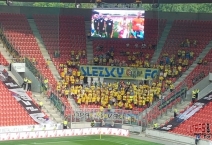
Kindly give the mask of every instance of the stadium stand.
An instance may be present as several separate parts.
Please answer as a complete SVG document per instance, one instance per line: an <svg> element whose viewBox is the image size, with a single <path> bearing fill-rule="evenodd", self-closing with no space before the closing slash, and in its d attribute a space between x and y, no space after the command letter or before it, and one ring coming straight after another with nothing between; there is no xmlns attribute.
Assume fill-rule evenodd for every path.
<svg viewBox="0 0 212 145"><path fill-rule="evenodd" d="M37 124L28 114L25 109L21 106L11 94L11 93L5 86L1 81L0 83L0 110L1 108L0 115L0 126L7 126L24 125L30 125Z"/></svg>
<svg viewBox="0 0 212 145"><path fill-rule="evenodd" d="M76 64L78 63L82 64L86 64L86 40L85 29L84 18L79 16L62 16L40 15L35 15L34 18L35 21L39 31L41 35L45 45L52 60L56 67L59 71L60 73L60 65L62 64L66 64L70 59L70 55L75 56L76 61L75 59ZM55 52L57 52L63 57L59 57L55 56Z"/></svg>
<svg viewBox="0 0 212 145"><path fill-rule="evenodd" d="M47 67L47 66L46 62L41 53L37 43L34 36L33 35L30 27L25 16L20 14L7 14L1 13L0 16L0 21L4 29L4 32L3 32L7 40L8 41L9 41L19 54L22 57L26 57L30 59L32 61L31 62L35 63L36 67L42 74L45 78L48 78L50 83L52 84L56 84L56 82L51 72ZM16 23L13 22L15 21Z"/></svg>
<svg viewBox="0 0 212 145"><path fill-rule="evenodd" d="M193 83L193 79L197 76L199 77L198 80L199 81L200 81L208 75L210 70L211 65L207 65L210 64L212 62L211 59L212 50L210 50L207 55L202 59L205 60L205 63L204 63L197 65L195 69L183 80L182 80L180 84L175 88L176 92L180 90L182 86L186 84L188 86L186 86L188 90L194 86L197 82L195 84ZM167 111L168 108L169 110L173 106L180 102L181 100L181 98L178 98L172 102L165 108L161 110L159 110L159 108L160 102L157 103L153 110L150 111L147 116L145 116L148 121L150 121L150 122L158 117L158 115L160 115ZM193 121L194 124L196 116L199 116L195 114L193 119L193 115L190 120L189 118L190 121L184 121L186 122L176 128L176 132L174 129L172 132L177 133L189 135L187 133L187 131L185 131L185 126L191 125L190 123ZM167 96L166 96L165 100L168 100L172 95L173 97L174 93L171 93ZM170 120L168 120L162 124L160 125L163 125L167 123L168 122L174 118L170 118ZM193 104L191 102L185 109L191 105ZM207 107L203 110L207 110L209 109L206 109L211 107ZM198 114L201 114L201 112L198 112ZM184 112L184 110L180 112ZM211 104L207 105L210 106L210 105ZM206 118L205 118L206 120L208 119ZM207 64L206 62L207 60Z"/></svg>
<svg viewBox="0 0 212 145"><path fill-rule="evenodd" d="M47 78L49 83L56 86L57 83L51 72L47 66L47 65L46 61L42 55L39 48L34 36L33 37L32 31L27 20L25 16L21 14L13 14L1 13L0 16L0 21L2 25L4 30L3 33L7 41L7 42L4 43L10 43L13 47L19 54L21 57L25 57L29 59L35 68L40 71L44 78ZM64 102L66 106L66 110L70 110L67 112L70 112L71 108L69 103L68 103L67 99L63 98L60 99ZM40 74L36 74L34 75L38 75Z"/></svg>
<svg viewBox="0 0 212 145"><path fill-rule="evenodd" d="M192 135L190 136L194 135L190 133L184 128L189 128L190 125L193 125L201 122L212 123L211 120L211 119L208 114L210 114L211 110L211 101L207 106L203 108L198 112L191 117L191 118L187 120L179 126L175 128L170 132L186 135ZM199 77L199 74L203 73L205 77L206 76L208 75L210 70L210 66L206 64L200 64L192 71L184 81L186 81L188 83L188 87L191 88L193 85L192 78L194 78L197 74ZM210 52L205 56L204 60L207 60L208 63L210 63L212 62L211 59L212 50L210 50ZM204 78L203 75L201 78ZM202 79L198 79L200 80Z"/></svg>
<svg viewBox="0 0 212 145"><path fill-rule="evenodd" d="M209 42L211 38L211 34L207 32L211 32L211 22L209 21L203 21L183 20L175 20L170 31L169 35L167 39L164 47L162 51L158 60L158 64L162 65L167 64L171 64L171 68L168 72L168 75L172 75L173 71L175 65L180 66L182 66L182 72L185 72L189 67L196 59L205 47ZM159 68L162 72L164 66L163 66ZM176 79L175 77L171 80L175 82L177 78Z"/></svg>

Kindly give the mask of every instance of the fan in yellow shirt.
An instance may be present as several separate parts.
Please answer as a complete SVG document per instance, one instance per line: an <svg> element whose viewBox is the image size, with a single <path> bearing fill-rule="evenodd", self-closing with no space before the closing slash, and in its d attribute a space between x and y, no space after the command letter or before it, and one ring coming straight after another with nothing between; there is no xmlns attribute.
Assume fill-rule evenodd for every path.
<svg viewBox="0 0 212 145"><path fill-rule="evenodd" d="M63 70L60 74L61 78L63 79L65 76L65 74Z"/></svg>
<svg viewBox="0 0 212 145"><path fill-rule="evenodd" d="M128 106L128 107L131 111L133 108L132 104L130 103Z"/></svg>
<svg viewBox="0 0 212 145"><path fill-rule="evenodd" d="M124 105L125 109L129 109L129 105L127 101Z"/></svg>
<svg viewBox="0 0 212 145"><path fill-rule="evenodd" d="M82 101L82 98L80 96L77 101L77 104L80 105L81 105Z"/></svg>
<svg viewBox="0 0 212 145"><path fill-rule="evenodd" d="M143 100L140 98L139 98L138 102L138 106L140 109L143 105Z"/></svg>
<svg viewBox="0 0 212 145"><path fill-rule="evenodd" d="M98 95L96 99L97 103L97 105L101 105L100 104L101 99L99 95Z"/></svg>
<svg viewBox="0 0 212 145"><path fill-rule="evenodd" d="M79 69L77 72L77 77L80 77L81 75L81 73Z"/></svg>
<svg viewBox="0 0 212 145"><path fill-rule="evenodd" d="M133 100L134 105L137 107L138 104L137 97L134 97Z"/></svg>
<svg viewBox="0 0 212 145"><path fill-rule="evenodd" d="M81 75L80 78L81 82L84 78L84 76Z"/></svg>
<svg viewBox="0 0 212 145"><path fill-rule="evenodd" d="M65 78L66 83L70 84L69 83L70 80L68 79L70 78L67 74Z"/></svg>
<svg viewBox="0 0 212 145"><path fill-rule="evenodd" d="M72 73L72 74L75 78L77 71L75 70L73 70Z"/></svg>
<svg viewBox="0 0 212 145"><path fill-rule="evenodd" d="M69 90L67 89L66 88L65 93L66 98L70 97L69 96Z"/></svg>
<svg viewBox="0 0 212 145"><path fill-rule="evenodd" d="M117 96L117 100L119 103L122 99L122 98L121 94L118 94Z"/></svg>
<svg viewBox="0 0 212 145"><path fill-rule="evenodd" d="M64 73L67 74L68 70L67 66L65 66L64 69Z"/></svg>
<svg viewBox="0 0 212 145"><path fill-rule="evenodd" d="M123 106L123 102L121 100L118 104L118 106L121 110Z"/></svg>
<svg viewBox="0 0 212 145"><path fill-rule="evenodd" d="M82 104L85 104L85 101L86 99L84 95L81 100Z"/></svg>

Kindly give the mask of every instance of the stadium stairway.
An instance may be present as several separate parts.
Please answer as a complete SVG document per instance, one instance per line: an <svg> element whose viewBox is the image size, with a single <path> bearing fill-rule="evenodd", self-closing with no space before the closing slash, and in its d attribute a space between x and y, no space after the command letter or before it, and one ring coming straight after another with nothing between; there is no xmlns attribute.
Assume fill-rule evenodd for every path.
<svg viewBox="0 0 212 145"><path fill-rule="evenodd" d="M34 99L37 104L39 104L39 102L43 102L42 112L43 110L49 117L49 118L58 123L61 123L64 119L60 112L57 109L53 104L54 103L51 103L50 99L48 99L46 95L38 93L34 93L33 91L32 96L33 100Z"/></svg>
<svg viewBox="0 0 212 145"><path fill-rule="evenodd" d="M162 33L162 34L157 45L157 49L155 50L152 58L151 63L157 63L157 61L159 57L165 43L167 38L172 26L173 21L169 20L167 20L166 25L163 32Z"/></svg>
<svg viewBox="0 0 212 145"><path fill-rule="evenodd" d="M59 123L61 123L63 119L59 112L57 110L50 101L50 100L46 98L48 97L45 97L41 94L40 94L33 92L32 93L32 97L37 104L39 104L40 101L44 102L43 103L43 109L42 109L50 118L51 119ZM4 47L3 46L2 42L0 42L0 51L1 53L10 64L12 61L12 56L10 56L10 55L6 48ZM9 71L9 67L5 67L5 68L8 72L9 76L12 77L15 82L20 85L18 81L12 73L13 72Z"/></svg>
<svg viewBox="0 0 212 145"><path fill-rule="evenodd" d="M189 68L189 69L185 71L182 75L174 84L174 86L178 86L189 74L193 71L198 64L197 64L200 58L204 58L209 51L211 50L212 46L212 41L210 41L208 45L203 50L196 59L193 63ZM167 90L163 95L167 96L170 92L170 90Z"/></svg>
<svg viewBox="0 0 212 145"><path fill-rule="evenodd" d="M42 54L46 61L47 59L50 60L49 63L49 67L51 71L54 76L54 77L58 82L59 80L59 76L60 76L56 68L51 60L51 59L47 51L42 39L40 34L34 21L34 19L28 19L29 24L32 30L37 42Z"/></svg>
<svg viewBox="0 0 212 145"><path fill-rule="evenodd" d="M175 106L174 108L172 106L172 109L168 109L168 111L161 116L160 116L154 121L152 122L158 123L159 126L163 125L167 122L174 117L174 109L176 109L178 110L178 114L179 113L185 110L191 103L191 98L189 99L188 97L186 98L187 100L180 103ZM202 82L206 81L207 80L204 80L209 78L207 77L204 79L202 80L197 84L193 87L188 90L188 91L186 92L193 91L194 87L195 89L197 85L198 87L198 84L203 85L202 87L203 89L199 92L198 97L198 99L200 99L206 95L211 91L212 84L211 82L208 86L206 83L205 87Z"/></svg>
<svg viewBox="0 0 212 145"><path fill-rule="evenodd" d="M174 83L174 86L178 86L190 73L194 70L197 65L198 61L200 58L204 58L209 51L211 50L212 46L212 41L209 42L209 43L196 59L186 72L184 72L182 76ZM192 98L186 98L187 100L180 103L176 105L176 109L180 110L186 106L190 103L191 99ZM152 106L145 111L143 111L143 114L145 117L146 113L147 113L151 111L157 103L158 102L154 102ZM167 118L171 118L169 117L173 116L173 111L172 109L170 113L167 113L166 117L164 119ZM170 90L168 90L163 93L163 96L167 96L170 92ZM161 124L159 123L161 122L165 123L163 119L160 119L162 120L157 124ZM180 107L177 106L179 105Z"/></svg>
<svg viewBox="0 0 212 145"><path fill-rule="evenodd" d="M0 39L0 53L2 54L9 64L12 62L12 56L10 56L9 52L7 50L3 45L3 43Z"/></svg>
<svg viewBox="0 0 212 145"><path fill-rule="evenodd" d="M182 102L177 104L176 106L171 108L172 109L168 109L166 113L163 113L163 115L158 117L155 121L152 121L158 124L159 126L163 125L172 118L174 117L174 110L177 109L179 113L180 112L182 111L192 102L188 100L184 100L186 101L182 101Z"/></svg>
<svg viewBox="0 0 212 145"><path fill-rule="evenodd" d="M5 47L3 47L3 44L0 40L0 51L1 53L10 65L11 61L12 63L12 57L9 53ZM9 72L9 67L5 67L5 68L8 72L9 76L11 76L14 80L16 83L20 85L15 77L11 72L10 70Z"/></svg>
<svg viewBox="0 0 212 145"><path fill-rule="evenodd" d="M42 54L46 60L51 60L51 59L48 53L44 44L41 36L39 32L35 23L34 19L28 19L29 24L32 30L37 42ZM46 98L42 96L39 96L39 94L35 94L37 95L33 95L35 99L40 101L41 99L44 103L44 101L47 101L46 107L47 112L49 112L53 118L57 121L61 121L60 120L61 117L59 117L60 115L58 117L58 113L53 110L57 108L54 108L50 102L47 102L49 101L44 99ZM49 66L50 69L52 73L58 82L59 80L60 82L60 76L55 66L52 61L50 61ZM70 98L72 99L69 98L69 102L73 108L77 110L78 108L78 107L75 102L74 99Z"/></svg>
<svg viewBox="0 0 212 145"><path fill-rule="evenodd" d="M86 43L86 48L87 56L87 60L90 64L90 61L92 61L94 56L93 55L93 45L91 40L87 40ZM85 26L86 34L86 36L88 32L89 33L91 29L91 22L89 21L85 21Z"/></svg>

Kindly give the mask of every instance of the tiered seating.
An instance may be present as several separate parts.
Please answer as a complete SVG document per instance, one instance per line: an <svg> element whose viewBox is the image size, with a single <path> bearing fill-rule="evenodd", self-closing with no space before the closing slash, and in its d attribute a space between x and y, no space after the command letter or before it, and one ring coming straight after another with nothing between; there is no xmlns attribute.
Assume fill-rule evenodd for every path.
<svg viewBox="0 0 212 145"><path fill-rule="evenodd" d="M207 123L211 124L212 123L212 119L210 114L212 113L211 111L212 107L212 103L210 101L210 103L205 106L205 107L195 114L190 118L184 122L178 127L174 128L171 132L179 134L187 135L189 136L193 136L193 133L189 132L189 127L190 129L191 125L194 125L202 123Z"/></svg>
<svg viewBox="0 0 212 145"><path fill-rule="evenodd" d="M164 47L161 53L160 57L158 61L158 63L164 54L167 54L170 58L173 57L173 53L176 56L174 60L177 62L178 62L178 60L177 55L179 50L187 52L194 52L194 58L189 60L189 65L191 65L199 55L205 47L209 42L211 40L212 34L211 35L212 29L212 22L210 21L203 21L185 20L175 20L173 24L167 39ZM190 47L184 47L180 46L183 41L184 43L187 38L190 42ZM193 41L196 40L197 43L196 47L194 44L193 46ZM182 71L186 71L185 67Z"/></svg>
<svg viewBox="0 0 212 145"><path fill-rule="evenodd" d="M152 56L154 53L154 49L149 49L148 47L151 43L151 45L155 45L158 43L158 39L159 39L163 31L166 24L166 20L150 19L145 19L145 37L144 41L132 39L128 40L130 39L123 40L125 39L117 40L94 40L93 43L93 47L94 55L99 55L108 52L111 48L113 45L114 49L114 59L123 60L127 62L128 61L128 57L127 56L123 56L119 53L122 52L130 52L130 54L131 56L133 52L143 52L143 56L146 56L144 55L149 54L149 60L151 60ZM96 49L97 45L98 46L101 45L103 46L103 52ZM145 48L141 49L142 44L146 44L148 46ZM127 49L126 45L128 42L130 45ZM138 44L139 48L135 48L135 44ZM145 57L141 58L138 59L145 60Z"/></svg>
<svg viewBox="0 0 212 145"><path fill-rule="evenodd" d="M209 114L211 113L212 103L210 102L207 106L202 109L197 113L195 114L178 127L173 130L172 132L187 135L191 135L193 134L188 134L188 131L184 129L187 127L188 129L190 124L191 125L197 124L202 122L203 123L212 123L212 120ZM211 65L206 65L202 64L203 65L198 65L187 77L185 80L188 85L189 89L190 88L193 86L191 80L196 75L202 72L204 72L204 73L206 77L209 73ZM212 48L206 56L205 56L204 60L207 60L209 64L212 62L211 57L212 59Z"/></svg>
<svg viewBox="0 0 212 145"><path fill-rule="evenodd" d="M24 109L11 94L11 93L5 86L1 81L0 83L0 126L9 126L26 125L30 125L37 124L28 114Z"/></svg>
<svg viewBox="0 0 212 145"><path fill-rule="evenodd" d="M209 74L211 62L212 48L204 58L204 60L207 60L208 62L207 64L203 64L199 65L183 80L175 89L177 91L179 91L180 90L182 85L187 85L188 89L192 88L195 84L192 83L192 79L197 75L203 72L205 75L205 77ZM206 118L205 114L208 110L211 110L211 102L209 105L193 116L188 120L186 121L178 127L171 132L177 133L184 134L188 135L186 129L185 131L185 126L192 125L192 123L199 123L203 121L209 120L208 115ZM178 98L178 99L174 101L165 108L164 109L160 111L158 108L160 102L158 103L154 109L152 109L152 110L145 119L146 119L149 121L151 121L156 118L159 114L163 114L166 110L172 108L172 106L180 102L181 100L181 98ZM175 93L171 93L164 99L166 100L171 97ZM197 115L199 119L202 118L202 121L197 119ZM204 118L200 116L205 116ZM201 80L202 79L198 80L201 81ZM167 120L166 124L168 122ZM211 122L210 120L209 124ZM206 109L207 111L205 111ZM171 119L173 119L172 117Z"/></svg>
<svg viewBox="0 0 212 145"><path fill-rule="evenodd" d="M4 35L5 35L7 39L19 53L20 55L24 57L28 57L29 59L34 58L35 58L37 65L36 64L37 69L41 72L44 77L48 79L51 84L56 84L56 81L53 76L50 70L51 69L46 68L46 61L42 55L40 51L39 47L29 25L27 20L25 16L21 14L7 14L1 13L0 16L0 21L4 29Z"/></svg>
<svg viewBox="0 0 212 145"><path fill-rule="evenodd" d="M45 45L50 55L52 60L58 69L59 69L59 64L62 63L66 63L70 58L71 51L75 51L75 55L81 51L86 49L86 38L85 31L84 18L80 16L61 16L39 15L35 15L34 18ZM59 50L60 54L61 57L57 58L52 57L55 51L56 51ZM81 58L80 60L81 64L85 64L86 62L86 58Z"/></svg>
<svg viewBox="0 0 212 145"><path fill-rule="evenodd" d="M8 66L7 65L9 64L2 54L0 52L0 65Z"/></svg>

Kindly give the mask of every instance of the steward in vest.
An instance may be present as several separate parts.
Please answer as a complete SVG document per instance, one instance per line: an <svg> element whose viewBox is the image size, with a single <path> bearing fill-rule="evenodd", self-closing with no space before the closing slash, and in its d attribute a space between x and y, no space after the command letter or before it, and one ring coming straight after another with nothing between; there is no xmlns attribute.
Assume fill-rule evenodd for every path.
<svg viewBox="0 0 212 145"><path fill-rule="evenodd" d="M196 97L196 91L194 89L192 92L192 103L195 103Z"/></svg>
<svg viewBox="0 0 212 145"><path fill-rule="evenodd" d="M45 79L44 82L44 90L47 91L48 87L48 79Z"/></svg>
<svg viewBox="0 0 212 145"><path fill-rule="evenodd" d="M91 127L94 127L95 125L94 119L91 123Z"/></svg>
<svg viewBox="0 0 212 145"><path fill-rule="evenodd" d="M31 86L32 82L29 78L27 82L28 83L28 87L27 91L31 91Z"/></svg>
<svg viewBox="0 0 212 145"><path fill-rule="evenodd" d="M155 127L152 129L157 129L158 128L158 124L156 123L155 122L153 126Z"/></svg>
<svg viewBox="0 0 212 145"><path fill-rule="evenodd" d="M69 123L65 120L64 119L63 125L63 129L67 129L67 124Z"/></svg>
<svg viewBox="0 0 212 145"><path fill-rule="evenodd" d="M196 99L198 99L198 93L201 91L198 89L196 89L196 95L195 93Z"/></svg>
<svg viewBox="0 0 212 145"><path fill-rule="evenodd" d="M25 77L23 81L23 82L22 86L24 90L26 89L26 85L28 81L27 77Z"/></svg>
<svg viewBox="0 0 212 145"><path fill-rule="evenodd" d="M39 108L42 109L43 105L43 102L40 102L39 104Z"/></svg>
<svg viewBox="0 0 212 145"><path fill-rule="evenodd" d="M174 117L178 116L177 115L178 110L176 108L174 111Z"/></svg>

